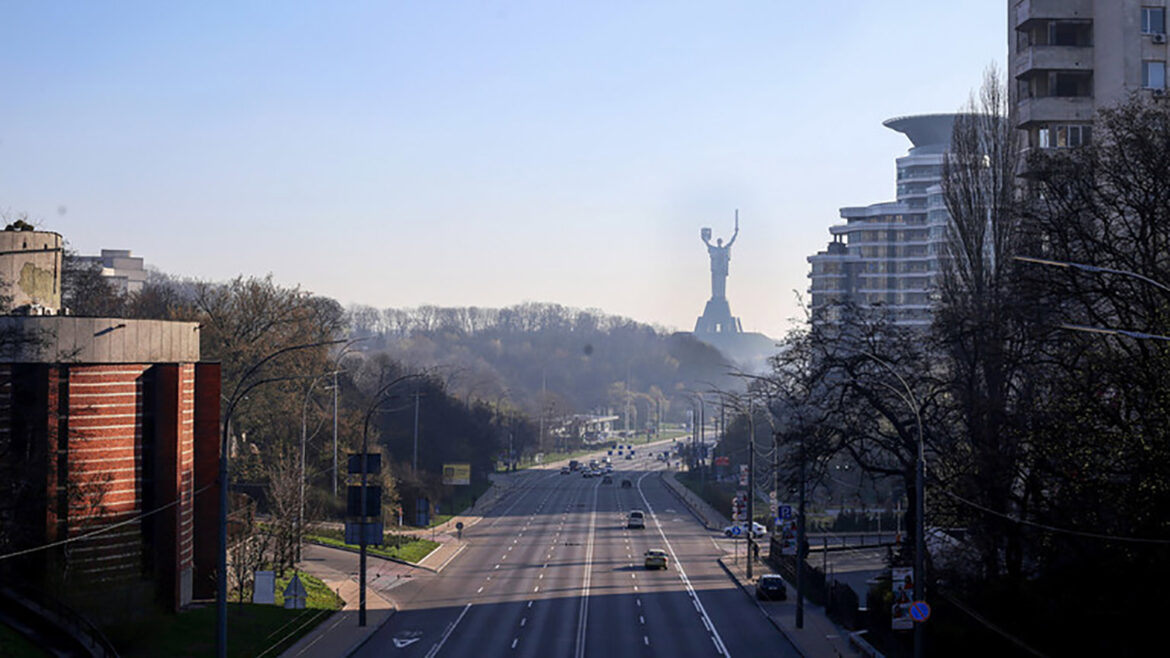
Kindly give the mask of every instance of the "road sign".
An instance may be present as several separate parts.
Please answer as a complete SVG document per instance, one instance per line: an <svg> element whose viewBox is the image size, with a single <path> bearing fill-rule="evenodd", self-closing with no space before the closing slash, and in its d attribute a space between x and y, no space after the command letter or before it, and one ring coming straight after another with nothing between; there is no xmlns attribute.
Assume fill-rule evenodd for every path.
<svg viewBox="0 0 1170 658"><path fill-rule="evenodd" d="M738 525L731 527L731 533L733 537L737 537L742 533L741 529Z"/></svg>
<svg viewBox="0 0 1170 658"><path fill-rule="evenodd" d="M287 609L304 609L306 606L307 592L300 580L298 574L295 574L284 590L284 607Z"/></svg>
<svg viewBox="0 0 1170 658"><path fill-rule="evenodd" d="M786 520L793 518L793 511L791 505L780 505L778 508L778 514L779 518Z"/></svg>
<svg viewBox="0 0 1170 658"><path fill-rule="evenodd" d="M914 601L910 607L910 617L916 622L924 622L928 620L931 614L931 609L928 603L924 601Z"/></svg>
<svg viewBox="0 0 1170 658"><path fill-rule="evenodd" d="M347 521L345 524L345 541L347 545L355 546L360 544L363 528L367 545L383 545L384 525L382 522L368 522L364 524L353 521Z"/></svg>
<svg viewBox="0 0 1170 658"><path fill-rule="evenodd" d="M740 486L747 486L749 478L748 464L740 464L739 483Z"/></svg>
<svg viewBox="0 0 1170 658"><path fill-rule="evenodd" d="M366 468L367 476L372 475L377 475L381 469L381 453L368 453L366 456ZM362 454L348 454L347 467L347 472L352 475L360 475L362 468Z"/></svg>
<svg viewBox="0 0 1170 658"><path fill-rule="evenodd" d="M380 486L365 486L365 506L362 505L362 486L350 485L347 489L347 509L346 516L351 517L381 517L381 494L382 490Z"/></svg>

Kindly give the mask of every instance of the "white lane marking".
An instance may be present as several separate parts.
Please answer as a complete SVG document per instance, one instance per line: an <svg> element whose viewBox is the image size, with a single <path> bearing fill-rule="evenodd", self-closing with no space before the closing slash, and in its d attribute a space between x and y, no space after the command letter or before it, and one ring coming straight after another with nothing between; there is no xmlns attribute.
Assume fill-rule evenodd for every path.
<svg viewBox="0 0 1170 658"><path fill-rule="evenodd" d="M539 585L537 586L535 586L533 591L535 592L539 592Z"/></svg>
<svg viewBox="0 0 1170 658"><path fill-rule="evenodd" d="M680 578L690 594L701 617L705 619L711 626L712 639L719 653L730 658L730 654L727 650L718 631L710 619L686 573L682 563L679 559L664 531L662 525L644 493L641 486L642 481L652 473L648 471L636 480L636 484L638 492L660 535L676 565Z"/></svg>
<svg viewBox="0 0 1170 658"><path fill-rule="evenodd" d="M639 619L641 624L645 624L644 616L640 615L639 614Z"/></svg>
<svg viewBox="0 0 1170 658"><path fill-rule="evenodd" d="M644 641L644 644L647 646L651 645L650 644L648 636L644 635L643 637Z"/></svg>
<svg viewBox="0 0 1170 658"><path fill-rule="evenodd" d="M584 658L590 584L592 567L597 504L599 485L594 485L592 508L590 515L590 522L587 537L582 592L577 632L576 658Z"/></svg>
<svg viewBox="0 0 1170 658"><path fill-rule="evenodd" d="M484 587L482 586L478 588L477 593L481 593L483 591Z"/></svg>
<svg viewBox="0 0 1170 658"><path fill-rule="evenodd" d="M543 573L542 573L538 575L538 579L543 579L544 575Z"/></svg>
<svg viewBox="0 0 1170 658"><path fill-rule="evenodd" d="M528 601L527 606L529 608L531 608L533 604L533 601L529 600L531 601Z"/></svg>
<svg viewBox="0 0 1170 658"><path fill-rule="evenodd" d="M516 648L518 641L518 637L515 637L511 645L511 648L514 649Z"/></svg>
<svg viewBox="0 0 1170 658"><path fill-rule="evenodd" d="M640 599L640 598L635 600L638 607L641 607L642 605Z"/></svg>
<svg viewBox="0 0 1170 658"><path fill-rule="evenodd" d="M520 622L521 627L524 627L526 624L526 617L523 617L521 620L521 624Z"/></svg>
<svg viewBox="0 0 1170 658"><path fill-rule="evenodd" d="M460 614L448 627L438 643L432 646L424 658L434 658L448 639L453 631L463 618L472 605L471 603L468 603Z"/></svg>
<svg viewBox="0 0 1170 658"><path fill-rule="evenodd" d="M494 564L494 569L499 569L501 565L497 564L495 566Z"/></svg>

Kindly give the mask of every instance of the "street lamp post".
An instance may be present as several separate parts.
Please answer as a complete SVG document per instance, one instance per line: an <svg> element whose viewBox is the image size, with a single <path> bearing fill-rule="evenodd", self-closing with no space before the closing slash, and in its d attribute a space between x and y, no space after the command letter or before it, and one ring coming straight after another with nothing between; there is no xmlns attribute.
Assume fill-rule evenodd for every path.
<svg viewBox="0 0 1170 658"><path fill-rule="evenodd" d="M230 470L228 443L228 432L231 418L238 403L252 390L264 384L279 381L288 381L299 377L272 377L249 383L250 379L262 367L276 357L294 351L344 342L344 340L331 340L290 346L275 351L256 362L238 380L231 396L227 398L228 404L223 421L218 474L219 484L219 526L217 572L216 646L218 658L227 658L227 546L228 478Z"/></svg>
<svg viewBox="0 0 1170 658"><path fill-rule="evenodd" d="M366 516L368 473L368 432L371 419L386 395L392 387L408 379L424 377L424 373L415 373L399 377L384 385L376 392L364 417L361 454L360 510L359 567L359 627L365 627L367 620L366 608L367 596L367 549Z"/></svg>
<svg viewBox="0 0 1170 658"><path fill-rule="evenodd" d="M915 489L916 493L915 510L916 539L915 544L914 577L914 596L916 601L924 601L924 587L925 532L924 509L924 479L925 465L923 427L919 405L911 387L890 363L872 353L864 352L862 354L880 365L893 374L905 390L905 395L892 386L886 385L888 389L900 398L915 414L918 438L915 471ZM924 624L915 621L914 632L915 658L921 658L924 654Z"/></svg>

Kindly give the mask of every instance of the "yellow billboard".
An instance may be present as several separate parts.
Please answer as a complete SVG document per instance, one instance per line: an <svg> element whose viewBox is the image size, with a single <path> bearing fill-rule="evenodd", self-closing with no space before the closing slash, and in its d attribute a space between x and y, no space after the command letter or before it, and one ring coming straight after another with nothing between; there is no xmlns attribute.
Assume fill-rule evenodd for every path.
<svg viewBox="0 0 1170 658"><path fill-rule="evenodd" d="M470 463L452 463L443 465L442 482L445 485L470 485Z"/></svg>

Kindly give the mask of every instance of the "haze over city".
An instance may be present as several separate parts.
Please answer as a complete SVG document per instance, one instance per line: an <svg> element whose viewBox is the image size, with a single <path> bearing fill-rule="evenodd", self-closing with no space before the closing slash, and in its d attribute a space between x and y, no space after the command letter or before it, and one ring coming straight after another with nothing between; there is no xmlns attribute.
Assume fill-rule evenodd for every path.
<svg viewBox="0 0 1170 658"><path fill-rule="evenodd" d="M167 273L212 280L264 273L347 303L402 307L424 304L502 306L529 300L592 308L689 331L708 294L708 266L699 228L727 239L738 207L743 228L731 258L728 297L745 330L781 335L800 312L793 291L807 292L808 256L825 245L839 208L894 198L893 162L910 144L880 123L893 116L959 110L989 64L1004 65L1006 16L1002 2L902 0L893 2L618 3L470 2L446 3L203 3L180 7L138 1L113 5L7 3L1 72L6 100L0 107L0 208L27 213L39 228L61 232L80 253L126 248Z"/></svg>

